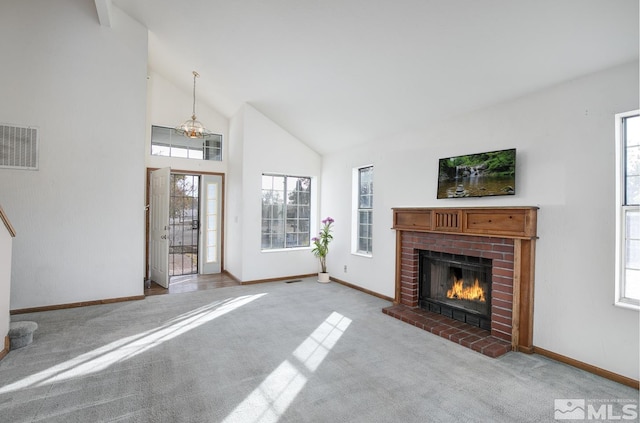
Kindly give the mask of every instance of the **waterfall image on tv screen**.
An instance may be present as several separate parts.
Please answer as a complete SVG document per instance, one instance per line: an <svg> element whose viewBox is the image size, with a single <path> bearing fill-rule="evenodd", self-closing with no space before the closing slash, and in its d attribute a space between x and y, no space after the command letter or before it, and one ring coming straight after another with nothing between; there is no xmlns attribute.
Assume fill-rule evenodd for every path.
<svg viewBox="0 0 640 423"><path fill-rule="evenodd" d="M439 159L438 189L437 194L437 199L450 198L477 197L491 196L515 195L516 155L516 149L510 149L474 154Z"/></svg>

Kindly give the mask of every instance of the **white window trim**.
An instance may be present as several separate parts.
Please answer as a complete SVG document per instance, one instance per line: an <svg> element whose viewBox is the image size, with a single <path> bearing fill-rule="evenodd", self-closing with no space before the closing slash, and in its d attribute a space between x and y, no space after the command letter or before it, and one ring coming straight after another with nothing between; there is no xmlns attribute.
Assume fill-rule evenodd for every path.
<svg viewBox="0 0 640 423"><path fill-rule="evenodd" d="M375 166L372 164L368 164L352 168L352 213L351 236L351 254L357 256L367 258L373 258L373 253L364 253L358 250L358 216L359 194L359 174L360 170L366 168ZM372 212L373 214L373 207Z"/></svg>
<svg viewBox="0 0 640 423"><path fill-rule="evenodd" d="M276 172L264 171L260 173L261 182L264 175L271 176L306 178L310 178L310 184L311 194L310 201L309 238L310 242L309 246L295 247L289 247L268 249L260 248L260 252L268 254L275 253L288 253L296 251L311 251L314 246L311 240L314 232L313 228L319 227L319 221L317 209L318 199L318 194L319 190L318 185L317 176L301 176L292 174ZM262 219L262 211L260 214L260 219ZM262 209L262 204L260 204L260 208Z"/></svg>
<svg viewBox="0 0 640 423"><path fill-rule="evenodd" d="M311 245L307 247L293 247L289 248L267 249L261 249L261 253L269 254L274 253L292 252L295 251L308 251L312 250L313 246L314 245Z"/></svg>
<svg viewBox="0 0 640 423"><path fill-rule="evenodd" d="M208 139L200 139L184 141L184 136L176 134L174 128L172 128L160 125L151 125L150 136L150 146L149 155L152 157L164 157L176 159L182 159L195 160L209 162L215 162L220 163L224 161L224 136L220 133L212 133L211 136L216 136L220 137L220 160L207 158L206 149L210 147L205 145ZM170 142L174 138L170 138L169 144L159 143L154 143L153 132L155 127L157 128L169 130L171 136L176 138L176 142ZM154 147L158 146L163 146L169 149L169 154L162 154L154 153ZM195 143L202 143L202 157L191 157L192 153L197 155L199 150L194 148ZM172 154L174 149L186 150L186 156Z"/></svg>
<svg viewBox="0 0 640 423"><path fill-rule="evenodd" d="M624 153L623 151L622 122L624 118L640 114L640 109L628 112L622 113L615 115L615 132L616 188L615 193L616 221L615 228L616 232L615 236L616 240L615 251L615 292L614 305L618 307L640 311L640 303L636 300L623 297L625 278L625 242L626 226L625 211L635 206L623 206L624 192L624 169L622 161Z"/></svg>

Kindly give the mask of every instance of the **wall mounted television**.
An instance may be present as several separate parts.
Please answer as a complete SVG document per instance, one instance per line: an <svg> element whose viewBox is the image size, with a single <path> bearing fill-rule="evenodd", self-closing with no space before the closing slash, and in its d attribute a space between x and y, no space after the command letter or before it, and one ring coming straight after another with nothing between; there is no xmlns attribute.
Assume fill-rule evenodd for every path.
<svg viewBox="0 0 640 423"><path fill-rule="evenodd" d="M515 195L516 189L516 148L459 156L439 159L439 167L437 199L451 198L478 197L509 195Z"/></svg>

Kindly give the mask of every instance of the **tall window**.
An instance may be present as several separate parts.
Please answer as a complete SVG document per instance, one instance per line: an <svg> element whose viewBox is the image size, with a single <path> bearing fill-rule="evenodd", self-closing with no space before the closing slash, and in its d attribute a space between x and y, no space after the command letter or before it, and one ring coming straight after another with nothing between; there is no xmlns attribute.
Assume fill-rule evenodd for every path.
<svg viewBox="0 0 640 423"><path fill-rule="evenodd" d="M174 129L160 126L152 126L151 143L151 154L159 156L177 157L204 160L222 161L222 135L218 134L213 134L208 136L203 139L190 139L176 133Z"/></svg>
<svg viewBox="0 0 640 423"><path fill-rule="evenodd" d="M636 111L617 115L617 172L618 170L616 205L617 209L616 288L616 304L633 308L640 308L640 164L640 116L639 111Z"/></svg>
<svg viewBox="0 0 640 423"><path fill-rule="evenodd" d="M262 240L261 244L263 250L301 247L308 247L310 243L310 211L311 189L311 178L304 177L262 174Z"/></svg>
<svg viewBox="0 0 640 423"><path fill-rule="evenodd" d="M358 168L358 191L357 224L357 245L356 252L368 255L372 255L372 240L373 218L372 210L373 202L373 166Z"/></svg>

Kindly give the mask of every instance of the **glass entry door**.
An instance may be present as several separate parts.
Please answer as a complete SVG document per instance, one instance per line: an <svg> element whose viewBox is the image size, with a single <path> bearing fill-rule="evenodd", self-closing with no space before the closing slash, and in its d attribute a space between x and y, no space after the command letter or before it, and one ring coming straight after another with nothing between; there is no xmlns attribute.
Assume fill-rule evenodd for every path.
<svg viewBox="0 0 640 423"><path fill-rule="evenodd" d="M189 275L198 273L198 254L200 217L199 210L200 175L178 174L171 173L170 182L169 229L169 276Z"/></svg>

